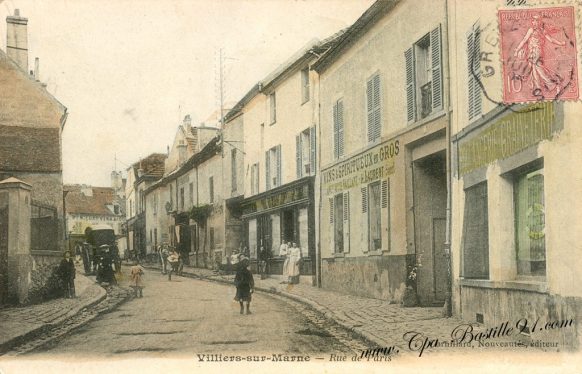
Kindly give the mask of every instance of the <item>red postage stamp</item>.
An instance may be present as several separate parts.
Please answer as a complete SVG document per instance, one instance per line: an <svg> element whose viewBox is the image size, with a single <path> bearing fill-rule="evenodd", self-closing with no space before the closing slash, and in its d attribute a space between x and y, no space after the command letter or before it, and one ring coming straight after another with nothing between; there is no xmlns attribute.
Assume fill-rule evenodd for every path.
<svg viewBox="0 0 582 374"><path fill-rule="evenodd" d="M574 7L554 7L510 10L499 10L499 19L503 83L503 101L508 104L538 101L565 100L577 100L579 96L577 62L577 51Z"/></svg>

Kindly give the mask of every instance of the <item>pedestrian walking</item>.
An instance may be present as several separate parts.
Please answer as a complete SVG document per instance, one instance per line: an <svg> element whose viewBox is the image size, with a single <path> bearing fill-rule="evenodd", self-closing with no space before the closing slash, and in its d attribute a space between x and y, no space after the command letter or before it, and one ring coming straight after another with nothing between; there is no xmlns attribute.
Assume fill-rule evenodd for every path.
<svg viewBox="0 0 582 374"><path fill-rule="evenodd" d="M139 263L137 260L133 262L133 265L130 270L131 283L130 285L134 290L134 297L143 297L143 290L144 286L142 278L143 274L144 276L144 271L143 267Z"/></svg>
<svg viewBox="0 0 582 374"><path fill-rule="evenodd" d="M292 244L291 242L288 242L284 254L285 252L284 258L285 260L283 266L283 278L284 280L280 283L288 283L289 277L289 273L290 255ZM279 254L283 256L281 253Z"/></svg>
<svg viewBox="0 0 582 374"><path fill-rule="evenodd" d="M170 270L168 274L168 280L171 281L172 272L173 273L178 273L179 270L180 260L179 254L176 252L174 248L172 248L171 252L168 257L167 260L170 265Z"/></svg>
<svg viewBox="0 0 582 374"><path fill-rule="evenodd" d="M75 279L76 273L74 261L71 255L71 252L65 251L64 257L59 266L59 274L63 284L64 285L65 297L70 298L75 298Z"/></svg>
<svg viewBox="0 0 582 374"><path fill-rule="evenodd" d="M166 245L165 243L161 246L160 255L160 259L162 266L162 274L164 274L164 276L167 272L167 266L168 262L167 259L170 253L168 249L167 243Z"/></svg>
<svg viewBox="0 0 582 374"><path fill-rule="evenodd" d="M244 307L243 303L246 302L246 313L247 315L251 314L250 308L250 304L252 299L252 294L254 291L254 281L253 276L248 267L250 263L249 259L245 256L241 261L238 267L234 282L236 289L236 293L235 300L239 302L240 306L240 314L244 314Z"/></svg>

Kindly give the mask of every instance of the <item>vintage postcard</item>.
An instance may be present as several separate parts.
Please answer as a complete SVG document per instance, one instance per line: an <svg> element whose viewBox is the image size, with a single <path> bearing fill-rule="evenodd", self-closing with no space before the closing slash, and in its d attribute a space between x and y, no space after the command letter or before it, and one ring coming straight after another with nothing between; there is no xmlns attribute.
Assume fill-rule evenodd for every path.
<svg viewBox="0 0 582 374"><path fill-rule="evenodd" d="M582 290L576 278L582 270L582 106L579 87L582 2L575 0L109 0L0 0L0 374L31 372L276 372L579 372L582 337Z"/></svg>

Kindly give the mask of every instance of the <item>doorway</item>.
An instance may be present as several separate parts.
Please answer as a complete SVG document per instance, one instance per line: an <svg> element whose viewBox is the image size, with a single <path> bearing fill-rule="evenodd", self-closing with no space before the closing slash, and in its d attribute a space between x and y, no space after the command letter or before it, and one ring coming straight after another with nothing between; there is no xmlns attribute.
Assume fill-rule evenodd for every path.
<svg viewBox="0 0 582 374"><path fill-rule="evenodd" d="M296 227L296 223L295 210L293 209L282 210L282 237L284 242L297 242Z"/></svg>
<svg viewBox="0 0 582 374"><path fill-rule="evenodd" d="M416 263L422 265L417 268L417 292L420 304L425 306L432 305L442 305L445 300L447 283L447 263L445 255L446 217L446 200L447 196L446 185L446 152L441 151L413 162L414 228Z"/></svg>

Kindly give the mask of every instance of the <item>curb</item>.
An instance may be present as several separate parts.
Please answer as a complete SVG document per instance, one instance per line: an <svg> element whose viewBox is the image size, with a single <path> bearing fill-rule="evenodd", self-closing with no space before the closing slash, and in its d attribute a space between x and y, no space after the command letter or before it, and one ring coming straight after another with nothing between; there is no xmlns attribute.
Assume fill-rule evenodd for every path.
<svg viewBox="0 0 582 374"><path fill-rule="evenodd" d="M87 301L88 302L81 303L73 308L63 316L51 322L46 323L19 336L13 338L0 345L0 356L12 349L14 347L25 343L29 340L31 340L44 333L62 324L72 317L75 316L85 309L93 306L104 300L107 296L107 292L100 286L93 284L87 287L88 290L91 286L99 289L98 295L97 295ZM77 276L85 276L78 273Z"/></svg>
<svg viewBox="0 0 582 374"><path fill-rule="evenodd" d="M326 307L321 305L310 299L275 289L260 287L255 287L255 290L265 293L279 295L301 303L309 307L319 313L327 319L332 321L347 330L353 333L366 342L379 347L385 346L387 343L379 341L376 337L351 324L345 322L340 318L337 317L333 311ZM184 270L182 275L191 278L195 278L212 282L232 285L232 281L220 278L215 278L212 276L201 275L189 272ZM141 265L150 269L160 270L160 268L152 265Z"/></svg>

